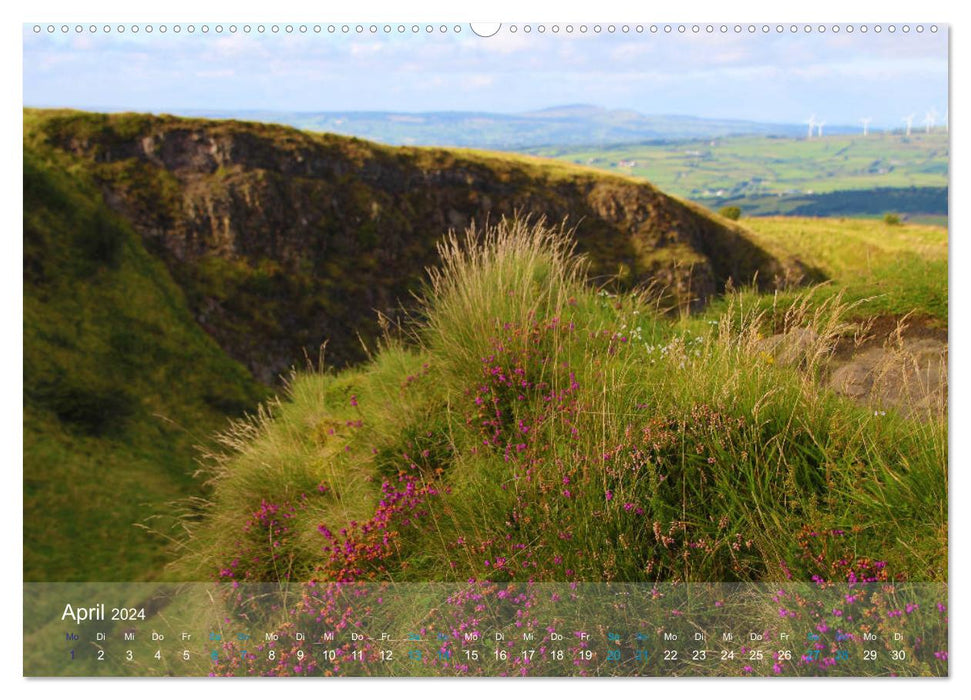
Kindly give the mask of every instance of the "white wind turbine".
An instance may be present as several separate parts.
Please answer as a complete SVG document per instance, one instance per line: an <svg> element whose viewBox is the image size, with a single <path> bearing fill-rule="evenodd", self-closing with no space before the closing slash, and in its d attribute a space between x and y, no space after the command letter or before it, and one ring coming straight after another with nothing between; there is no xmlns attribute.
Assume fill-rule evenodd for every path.
<svg viewBox="0 0 971 700"><path fill-rule="evenodd" d="M902 119L906 124L906 136L911 136L912 123L914 119L914 115L912 114Z"/></svg>
<svg viewBox="0 0 971 700"><path fill-rule="evenodd" d="M872 118L869 117L865 118L861 118L860 121L863 126L863 136L867 138L868 132L868 127L872 120Z"/></svg>
<svg viewBox="0 0 971 700"><path fill-rule="evenodd" d="M818 130L817 134L819 138L822 138L823 134L823 128L825 124L825 121L820 121L818 124Z"/></svg>
<svg viewBox="0 0 971 700"><path fill-rule="evenodd" d="M814 127L816 126L816 119L815 115L812 115L807 122L808 124L807 140L811 140L813 136Z"/></svg>
<svg viewBox="0 0 971 700"><path fill-rule="evenodd" d="M925 129L925 133L929 134L934 126L935 124L935 120L937 115L936 110L932 109L926 112L924 120Z"/></svg>

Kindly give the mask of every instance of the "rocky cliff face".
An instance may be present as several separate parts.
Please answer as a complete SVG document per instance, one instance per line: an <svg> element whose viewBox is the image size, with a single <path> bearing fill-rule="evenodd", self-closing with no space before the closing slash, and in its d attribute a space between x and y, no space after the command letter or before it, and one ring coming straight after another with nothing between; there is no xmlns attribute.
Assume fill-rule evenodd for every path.
<svg viewBox="0 0 971 700"><path fill-rule="evenodd" d="M34 138L69 154L100 182L108 205L132 222L150 250L162 257L185 292L198 321L231 356L241 361L267 383L328 339L327 362L341 364L361 358L362 342L377 334L377 311L392 315L420 284L426 267L436 263L435 245L446 231L514 214L538 216L575 225L578 249L590 257L593 274L626 286L653 281L666 289L671 301L699 306L731 280L746 283L756 278L763 287L793 276L792 266L776 260L750 240L743 229L662 194L648 184L538 160L466 151L385 147L351 138L307 133L269 125L130 115L98 115L70 112L42 113Z"/></svg>

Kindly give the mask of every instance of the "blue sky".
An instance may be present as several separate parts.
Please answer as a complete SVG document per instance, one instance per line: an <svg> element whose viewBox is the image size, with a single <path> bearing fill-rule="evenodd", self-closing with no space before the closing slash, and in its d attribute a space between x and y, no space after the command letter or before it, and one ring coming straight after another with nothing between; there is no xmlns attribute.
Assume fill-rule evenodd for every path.
<svg viewBox="0 0 971 700"><path fill-rule="evenodd" d="M600 33L545 33L502 30L491 39L476 37L465 24L461 33L384 34L380 25L377 34L328 34L325 25L321 33L265 34L230 34L226 23L222 34L194 32L145 33L74 32L34 33L32 24L24 26L24 105L148 111L231 110L326 111L364 110L415 111L463 110L512 113L577 102L650 113L801 123L813 114L830 124L856 124L861 117L872 117L873 126L901 127L904 115L917 114L916 124L932 108L941 120L947 107L948 75L947 27L937 32L862 32L789 33L747 33L683 33Z"/></svg>

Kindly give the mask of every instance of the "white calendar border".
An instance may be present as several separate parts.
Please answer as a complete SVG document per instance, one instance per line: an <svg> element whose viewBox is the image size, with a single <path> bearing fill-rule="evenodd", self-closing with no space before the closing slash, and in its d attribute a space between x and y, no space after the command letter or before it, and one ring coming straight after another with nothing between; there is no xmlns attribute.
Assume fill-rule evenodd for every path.
<svg viewBox="0 0 971 700"><path fill-rule="evenodd" d="M965 33L971 25L956 19L953 3L933 0L918 3L893 0L875 6L836 0L822 0L785 7L778 3L756 2L635 3L618 0L598 0L588 3L523 2L518 0L491 0L478 6L442 0L424 0L407 3L382 0L335 7L333 3L308 2L243 5L224 1L204 4L180 0L137 7L128 2L72 2L52 0L41 6L27 5L1 25L5 106L2 192L8 194L4 230L11 236L22 227L22 174L19 166L20 140L13 141L22 119L22 22L49 21L203 22L251 17L275 21L388 22L426 20L438 22L499 21L536 22L685 22L718 23L735 21L872 23L876 20L951 23L952 114L962 115L966 97L954 88L967 65L971 42ZM12 613L1 617L3 684L19 695L60 698L81 693L102 698L128 697L167 698L175 694L230 694L239 698L264 697L269 693L344 693L358 697L384 697L390 694L424 695L460 693L476 699L510 691L503 679L378 681L340 679L268 687L265 682L227 681L205 688L206 680L22 680L22 651L19 642L22 582L10 580L1 589ZM885 681L867 679L802 681L787 679L758 680L670 679L527 681L514 691L568 698L603 692L646 695L661 693L673 698L722 693L785 699L840 693L871 693L880 699L929 692L953 697L971 674L961 660L970 647L958 634L951 634L952 679L926 687L907 680ZM951 588L967 586L967 519L956 505L966 497L968 478L960 472L969 455L968 431L954 428L965 424L969 414L968 329L970 316L957 313L971 304L971 275L950 274L949 293L954 314L949 325L951 352L951 464L959 467L952 471L949 504L951 511ZM22 469L22 403L15 391L22 382L22 256L14 254L3 258L4 309L9 309L2 359L6 370L2 406L3 444L9 468ZM952 197L949 221L951 231L949 269L953 271L971 262L968 240L960 240L966 215L959 198ZM22 485L7 491L16 497L4 510L4 552L22 554ZM952 130L951 192L960 192L968 150L960 127ZM951 594L951 628L964 631L965 617L959 595ZM17 576L21 566L14 555L9 577ZM14 249L20 250L21 240L16 237Z"/></svg>

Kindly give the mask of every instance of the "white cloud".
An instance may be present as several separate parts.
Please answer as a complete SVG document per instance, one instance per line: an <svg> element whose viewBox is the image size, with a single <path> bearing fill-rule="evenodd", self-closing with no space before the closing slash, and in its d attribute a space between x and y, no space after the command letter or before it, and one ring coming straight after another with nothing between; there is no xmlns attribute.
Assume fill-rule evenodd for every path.
<svg viewBox="0 0 971 700"><path fill-rule="evenodd" d="M484 53L495 53L505 55L520 53L534 49L536 42L531 40L530 36L522 32L518 32L514 34L507 31L501 31L497 35L488 38L474 37L465 42L465 47L471 47L474 51Z"/></svg>
<svg viewBox="0 0 971 700"><path fill-rule="evenodd" d="M268 54L266 48L261 42L243 34L232 34L218 37L211 44L211 51L205 52L212 57L229 58L258 55L263 56Z"/></svg>
<svg viewBox="0 0 971 700"><path fill-rule="evenodd" d="M481 74L479 75L473 75L468 77L465 82L466 86L472 88L479 88L491 86L495 83L495 78L491 75Z"/></svg>
<svg viewBox="0 0 971 700"><path fill-rule="evenodd" d="M197 78L218 78L216 79L234 77L236 73L233 69L219 69L215 70L202 70L194 72Z"/></svg>
<svg viewBox="0 0 971 700"><path fill-rule="evenodd" d="M374 56L384 52L386 46L380 42L376 41L368 41L364 42L353 42L350 47L350 55L359 58Z"/></svg>

